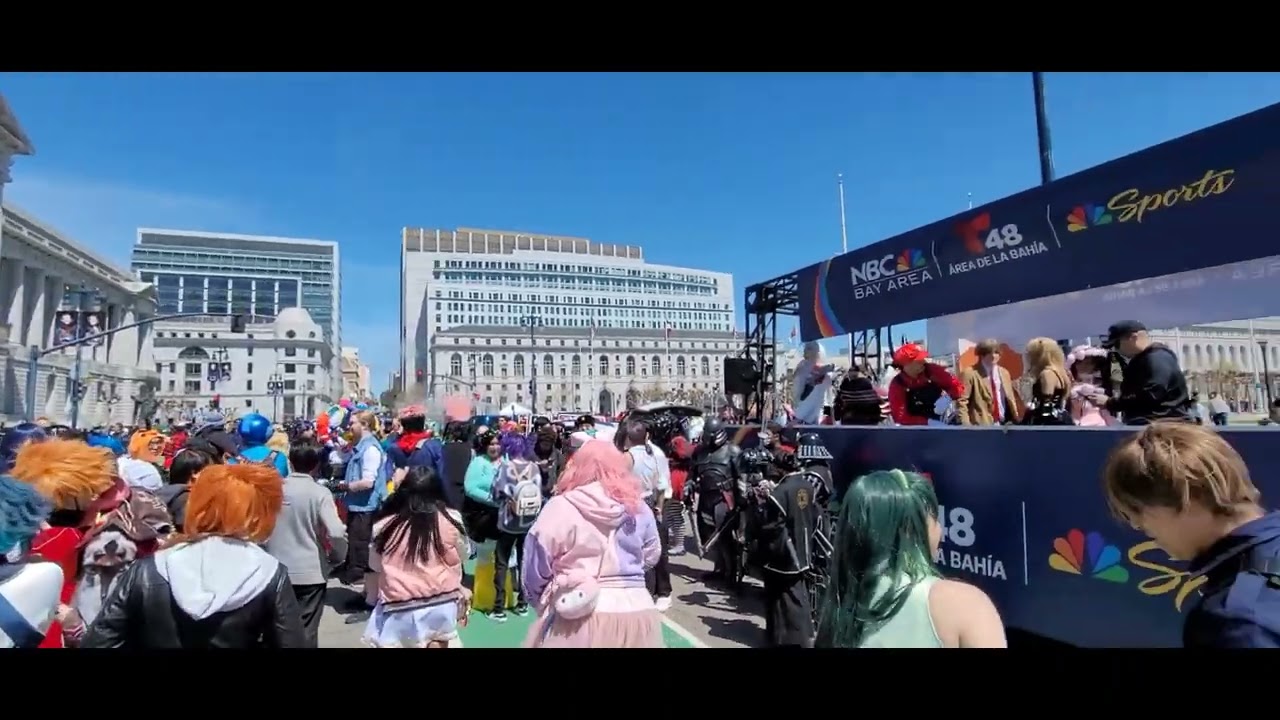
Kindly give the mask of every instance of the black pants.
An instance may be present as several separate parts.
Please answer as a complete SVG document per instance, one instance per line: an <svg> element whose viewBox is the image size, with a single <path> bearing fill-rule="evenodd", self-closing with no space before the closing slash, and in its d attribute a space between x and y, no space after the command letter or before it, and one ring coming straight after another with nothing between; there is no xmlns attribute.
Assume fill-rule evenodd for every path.
<svg viewBox="0 0 1280 720"><path fill-rule="evenodd" d="M767 647L795 646L812 648L813 638L813 626L808 591L802 574L784 574L762 570L765 600L766 642Z"/></svg>
<svg viewBox="0 0 1280 720"><path fill-rule="evenodd" d="M318 648L318 632L323 611L327 587L324 583L311 585L292 585L293 591L299 607L307 648Z"/></svg>
<svg viewBox="0 0 1280 720"><path fill-rule="evenodd" d="M514 590L517 605L525 604L520 572L523 564L525 535L499 532L496 541L496 550L494 560L494 585L495 593L494 610L500 610L505 609L506 580L509 568L511 571L515 585ZM509 567L508 561L513 549L516 555L516 564L514 568Z"/></svg>
<svg viewBox="0 0 1280 720"><path fill-rule="evenodd" d="M1212 422L1216 426L1224 426L1228 425L1228 413L1215 413L1211 415Z"/></svg>
<svg viewBox="0 0 1280 720"><path fill-rule="evenodd" d="M654 598L669 597L672 592L668 559L669 541L666 522L661 511L654 511L661 551L660 557L656 565L645 572L646 587Z"/></svg>
<svg viewBox="0 0 1280 720"><path fill-rule="evenodd" d="M347 524L348 554L345 569L345 579L348 584L355 584L363 581L365 575L369 570L369 553L372 536L372 529L374 522L374 513L348 511Z"/></svg>

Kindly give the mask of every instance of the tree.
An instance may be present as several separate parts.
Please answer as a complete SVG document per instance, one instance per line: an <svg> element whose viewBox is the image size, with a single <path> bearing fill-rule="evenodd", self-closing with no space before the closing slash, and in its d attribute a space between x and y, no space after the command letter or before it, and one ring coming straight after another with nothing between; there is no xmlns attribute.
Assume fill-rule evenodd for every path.
<svg viewBox="0 0 1280 720"><path fill-rule="evenodd" d="M628 385L625 396L625 405L628 410L632 410L643 403L643 395L635 383L633 379Z"/></svg>
<svg viewBox="0 0 1280 720"><path fill-rule="evenodd" d="M399 394L393 389L387 389L380 394L379 399L380 405L390 408L395 406L399 399Z"/></svg>

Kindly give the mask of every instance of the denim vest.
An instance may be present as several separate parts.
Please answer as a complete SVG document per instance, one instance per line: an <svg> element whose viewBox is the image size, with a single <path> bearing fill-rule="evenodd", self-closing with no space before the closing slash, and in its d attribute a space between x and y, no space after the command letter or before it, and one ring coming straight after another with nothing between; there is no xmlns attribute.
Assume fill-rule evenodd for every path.
<svg viewBox="0 0 1280 720"><path fill-rule="evenodd" d="M371 512L377 510L388 494L387 489L388 477L385 451L381 448L376 438L369 433L362 437L353 450L347 465L344 479L348 484L361 480L364 451L371 446L377 448L379 453L379 465L372 490L345 493L344 501L348 511L361 512Z"/></svg>

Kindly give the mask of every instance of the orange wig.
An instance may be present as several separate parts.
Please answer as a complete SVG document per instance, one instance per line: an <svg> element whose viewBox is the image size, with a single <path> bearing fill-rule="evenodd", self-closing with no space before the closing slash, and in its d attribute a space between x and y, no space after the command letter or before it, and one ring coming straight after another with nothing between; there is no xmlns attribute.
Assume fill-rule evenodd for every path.
<svg viewBox="0 0 1280 720"><path fill-rule="evenodd" d="M28 443L17 452L11 476L30 484L56 508L61 510L86 509L100 496L115 485L118 471L112 452L104 448L90 446L79 440L55 439L44 442Z"/></svg>
<svg viewBox="0 0 1280 720"><path fill-rule="evenodd" d="M149 430L141 430L134 433L129 441L128 452L129 457L151 463L155 463L159 461L163 453L163 449L166 438L159 431Z"/></svg>
<svg viewBox="0 0 1280 720"><path fill-rule="evenodd" d="M202 536L219 536L236 538L256 543L264 542L271 535L283 503L283 484L276 468L255 464L244 463L228 465L211 465L202 470L190 487L182 540L189 540Z"/></svg>

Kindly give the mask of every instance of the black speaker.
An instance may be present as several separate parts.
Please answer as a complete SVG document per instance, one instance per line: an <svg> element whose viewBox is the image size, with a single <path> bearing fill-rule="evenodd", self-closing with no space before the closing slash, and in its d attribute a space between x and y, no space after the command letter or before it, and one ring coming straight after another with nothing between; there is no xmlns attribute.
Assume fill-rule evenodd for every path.
<svg viewBox="0 0 1280 720"><path fill-rule="evenodd" d="M747 358L726 358L724 364L724 377L723 386L727 395L747 395L755 392L760 373L754 360Z"/></svg>

